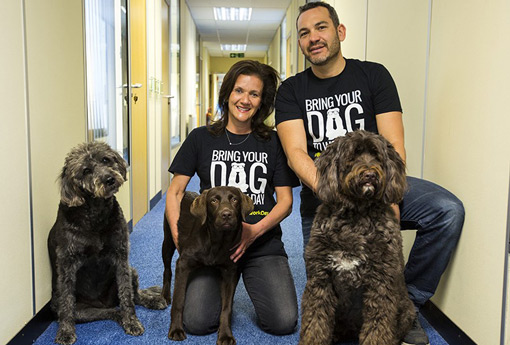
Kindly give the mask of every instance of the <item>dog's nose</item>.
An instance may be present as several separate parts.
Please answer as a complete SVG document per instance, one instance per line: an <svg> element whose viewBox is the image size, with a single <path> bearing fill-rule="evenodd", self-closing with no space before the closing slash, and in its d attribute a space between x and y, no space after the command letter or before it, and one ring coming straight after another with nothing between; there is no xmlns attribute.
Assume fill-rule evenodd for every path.
<svg viewBox="0 0 510 345"><path fill-rule="evenodd" d="M106 184L110 186L114 184L115 184L115 179L112 177L108 177L106 181Z"/></svg>
<svg viewBox="0 0 510 345"><path fill-rule="evenodd" d="M226 209L222 211L221 214L222 219L227 220L231 218L232 216L232 211L227 209Z"/></svg>
<svg viewBox="0 0 510 345"><path fill-rule="evenodd" d="M376 175L375 171L371 170L367 170L363 172L362 176L363 180L371 181L376 179Z"/></svg>

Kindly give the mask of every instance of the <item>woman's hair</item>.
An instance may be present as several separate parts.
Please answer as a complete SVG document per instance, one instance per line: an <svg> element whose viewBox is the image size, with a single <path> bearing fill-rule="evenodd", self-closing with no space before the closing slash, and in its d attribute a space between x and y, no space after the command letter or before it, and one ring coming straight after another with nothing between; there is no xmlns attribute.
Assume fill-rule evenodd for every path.
<svg viewBox="0 0 510 345"><path fill-rule="evenodd" d="M251 119L251 128L255 135L263 139L269 139L273 127L266 125L264 122L273 111L277 88L279 81L279 76L277 71L270 66L253 60L243 60L234 64L228 71L223 80L219 93L218 101L221 114L219 119L208 126L209 131L218 137L226 128L228 121L229 108L228 101L237 80L240 75L253 76L259 77L263 84L260 107Z"/></svg>

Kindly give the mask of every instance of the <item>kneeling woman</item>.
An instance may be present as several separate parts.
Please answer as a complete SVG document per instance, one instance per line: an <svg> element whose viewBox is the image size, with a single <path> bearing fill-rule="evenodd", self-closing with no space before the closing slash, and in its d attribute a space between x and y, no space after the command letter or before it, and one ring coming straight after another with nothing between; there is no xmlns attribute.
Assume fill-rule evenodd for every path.
<svg viewBox="0 0 510 345"><path fill-rule="evenodd" d="M256 208L243 224L242 238L238 247L234 249L231 259L237 263L246 288L255 308L259 326L266 332L274 334L289 334L295 330L298 316L296 292L287 257L281 238L282 232L279 223L290 214L292 207L292 187L297 186L299 181L287 165L287 161L275 131L264 123L272 111L279 79L276 71L270 66L249 60L243 60L233 65L224 78L219 94L221 118L208 126L195 129L188 136L168 169L174 176L167 193L165 211L168 219L173 220L170 225L174 242L178 244L177 220L180 212L180 201L191 177L197 172L200 182L200 191L217 186L236 186L253 199ZM221 309L220 274L212 268L202 268L190 275L187 289L183 318L186 331L192 334L206 334L214 332L218 328ZM276 192L276 202L273 196Z"/></svg>

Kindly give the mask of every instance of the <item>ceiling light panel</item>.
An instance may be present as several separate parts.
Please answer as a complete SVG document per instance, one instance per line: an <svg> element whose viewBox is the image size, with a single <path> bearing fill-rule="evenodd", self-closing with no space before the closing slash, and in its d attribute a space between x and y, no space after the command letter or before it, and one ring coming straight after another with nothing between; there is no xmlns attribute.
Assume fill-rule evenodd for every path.
<svg viewBox="0 0 510 345"><path fill-rule="evenodd" d="M221 46L221 50L226 51L233 51L242 52L246 51L247 44L222 44Z"/></svg>
<svg viewBox="0 0 510 345"><path fill-rule="evenodd" d="M249 21L251 18L252 8L239 8L229 7L231 8L225 7L215 7L213 8L215 20L220 21Z"/></svg>

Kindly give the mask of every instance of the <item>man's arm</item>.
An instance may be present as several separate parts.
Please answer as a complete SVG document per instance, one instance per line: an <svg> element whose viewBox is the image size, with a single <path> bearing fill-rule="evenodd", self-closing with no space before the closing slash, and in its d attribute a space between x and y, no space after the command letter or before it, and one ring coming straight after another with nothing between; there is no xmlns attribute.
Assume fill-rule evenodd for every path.
<svg viewBox="0 0 510 345"><path fill-rule="evenodd" d="M403 161L406 162L406 154L404 142L404 129L401 112L387 112L389 113L377 114L376 119L379 134L386 138L394 147L399 154ZM398 205L394 204L392 207L396 215L396 219L400 219L400 211Z"/></svg>
<svg viewBox="0 0 510 345"><path fill-rule="evenodd" d="M294 171L300 180L314 191L317 183L317 173L315 165L313 161L307 153L307 148L306 135L303 120L298 119L281 122L281 123L277 125L277 133L280 139L283 148L287 157L289 167Z"/></svg>
<svg viewBox="0 0 510 345"><path fill-rule="evenodd" d="M377 126L379 134L386 138L394 147L399 154L403 161L406 162L406 154L404 142L404 129L401 112L387 112L389 113L378 114L376 117Z"/></svg>

